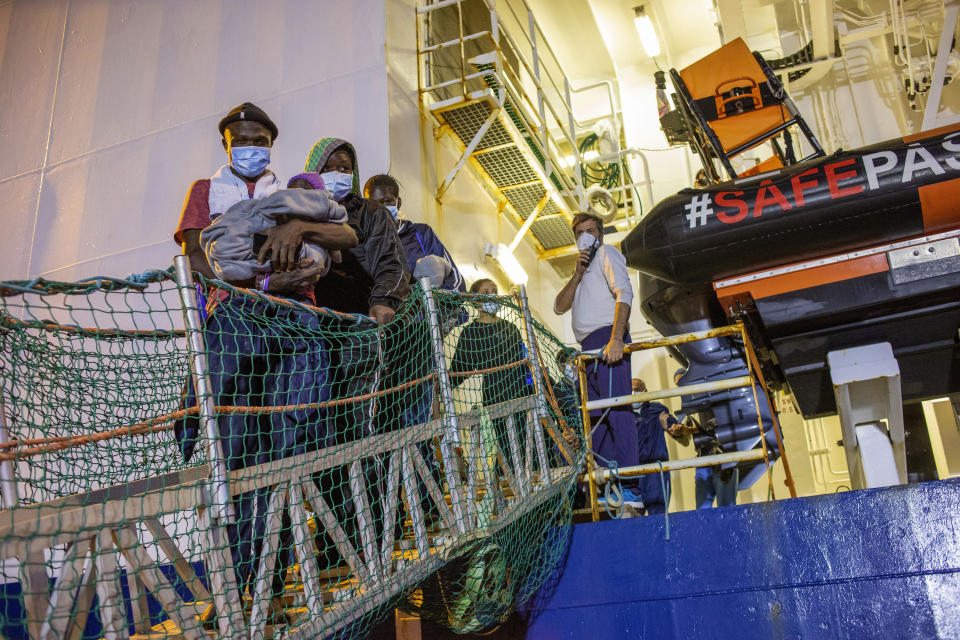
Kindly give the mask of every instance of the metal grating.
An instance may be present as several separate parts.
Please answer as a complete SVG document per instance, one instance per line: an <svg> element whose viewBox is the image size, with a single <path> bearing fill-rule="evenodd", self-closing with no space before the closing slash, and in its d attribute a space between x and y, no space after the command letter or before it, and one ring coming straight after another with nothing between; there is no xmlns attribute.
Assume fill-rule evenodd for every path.
<svg viewBox="0 0 960 640"><path fill-rule="evenodd" d="M475 157L497 187L502 189L509 186L538 180L538 176L530 166L527 160L517 147L513 146L494 150L487 153L476 155Z"/></svg>
<svg viewBox="0 0 960 640"><path fill-rule="evenodd" d="M491 111L491 104L485 100L468 104L464 106L444 111L440 114L450 126L466 147L488 117ZM477 150L512 142L511 138L499 119L494 121L477 146Z"/></svg>
<svg viewBox="0 0 960 640"><path fill-rule="evenodd" d="M573 234L568 220L562 215L553 215L551 216L538 218L531 226L531 231L546 251L547 250L561 247L573 244L574 240Z"/></svg>
<svg viewBox="0 0 960 640"><path fill-rule="evenodd" d="M530 215L546 192L541 184L532 184L525 186L507 189L503 189L503 194L524 221ZM543 209L541 215L557 214L560 210L552 200L548 200L545 204Z"/></svg>

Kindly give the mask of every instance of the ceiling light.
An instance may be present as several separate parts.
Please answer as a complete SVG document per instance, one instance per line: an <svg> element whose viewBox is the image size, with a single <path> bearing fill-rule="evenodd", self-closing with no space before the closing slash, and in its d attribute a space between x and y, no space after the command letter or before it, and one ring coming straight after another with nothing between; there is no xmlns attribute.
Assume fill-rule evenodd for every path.
<svg viewBox="0 0 960 640"><path fill-rule="evenodd" d="M496 255L496 259L506 274L514 284L521 285L525 284L528 280L528 276L520 263L506 245L498 243Z"/></svg>
<svg viewBox="0 0 960 640"><path fill-rule="evenodd" d="M634 8L634 23L643 48L646 54L651 58L660 55L660 44L653 23L644 6L639 6Z"/></svg>

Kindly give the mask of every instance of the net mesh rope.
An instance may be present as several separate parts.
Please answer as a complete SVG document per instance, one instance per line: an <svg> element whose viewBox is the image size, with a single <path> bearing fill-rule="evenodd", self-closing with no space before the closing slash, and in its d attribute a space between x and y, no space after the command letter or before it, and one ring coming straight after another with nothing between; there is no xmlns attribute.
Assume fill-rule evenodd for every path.
<svg viewBox="0 0 960 640"><path fill-rule="evenodd" d="M0 437L0 484L4 499L0 530L5 584L0 612L0 632L9 637L261 637L363 637L397 607L462 632L492 629L539 588L563 555L583 446L574 393L559 364L570 353L546 328L531 320L529 336L519 299L432 291L432 304L417 285L389 324L378 328L369 319L314 308L213 282L201 282L210 306L202 330L209 396L197 399L180 294L172 270L152 272L132 281L98 279L76 283L0 282L0 408L6 433ZM225 487L211 481L219 468L228 475ZM489 301L499 306L496 315L479 311ZM204 406L213 406L212 421L205 419Z"/></svg>

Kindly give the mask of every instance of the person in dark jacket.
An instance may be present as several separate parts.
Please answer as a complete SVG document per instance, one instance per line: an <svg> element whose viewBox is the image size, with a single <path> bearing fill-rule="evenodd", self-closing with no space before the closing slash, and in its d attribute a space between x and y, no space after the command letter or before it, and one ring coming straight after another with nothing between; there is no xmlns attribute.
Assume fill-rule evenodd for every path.
<svg viewBox="0 0 960 640"><path fill-rule="evenodd" d="M391 175L379 174L368 179L364 187L365 196L377 201L389 211L397 225L398 233L406 255L408 270L416 277L429 274L425 268L431 256L444 268L445 273L442 282L435 285L448 290L466 291L465 283L450 254L430 226L426 223L414 222L400 217L401 201L399 183ZM422 275L418 269L418 265L423 271Z"/></svg>
<svg viewBox="0 0 960 640"><path fill-rule="evenodd" d="M403 250L391 214L376 201L359 196L359 173L356 152L351 144L339 138L323 138L313 146L306 161L306 170L318 172L331 196L346 208L349 226L355 230L360 244L350 250L342 252L342 262L332 265L330 272L315 285L316 304L349 313L365 314L381 325L389 323L409 290L409 275ZM346 328L350 332L336 345L332 356L338 360L334 380L335 395L346 398L377 391L381 382L385 347L379 335L363 325ZM341 442L373 434L375 430L373 417L375 402L367 401L348 405L336 411L337 433ZM301 239L295 230L282 238L284 244L298 245ZM310 223L302 223L301 228L310 228Z"/></svg>
<svg viewBox="0 0 960 640"><path fill-rule="evenodd" d="M401 204L399 185L394 177L384 174L378 174L368 179L364 186L364 196L377 201L389 211L395 223L407 260L407 269L416 277L430 276L432 286L450 290L466 291L465 283L448 251L429 225L401 219L399 211ZM427 327L423 322L411 325L395 346L397 358L393 364L391 386L396 386L427 375L433 367L433 359ZM395 397L401 426L411 426L427 422L431 416L434 396L432 383L428 382L398 393ZM461 322L465 322L467 318L465 310ZM444 326L448 328L451 323L445 321Z"/></svg>
<svg viewBox="0 0 960 640"><path fill-rule="evenodd" d="M501 367L527 358L520 332L512 323L498 317L499 303L495 300L489 299L481 302L478 317L465 326L459 338L450 367L452 386L457 387L469 378L455 374ZM527 366L520 365L510 368L490 372L482 374L482 406L491 406L528 395L533 390L527 387ZM494 297L499 292L496 285L491 279L480 279L471 285L470 292ZM499 445L505 456L512 459L503 418L494 421ZM523 429L518 429L520 451L524 451Z"/></svg>
<svg viewBox="0 0 960 640"><path fill-rule="evenodd" d="M318 172L332 198L344 206L347 212L347 223L356 233L359 244L348 251L342 251L342 261L332 265L328 274L315 284L316 305L348 313L367 315L382 327L393 320L397 310L409 291L409 273L406 267L406 260L391 214L377 202L361 197L357 154L350 142L337 138L322 138L311 148L305 163L305 172ZM341 338L330 341L332 397L338 399L359 397L380 390L384 371L385 343L390 331L373 331L368 323L340 326ZM339 444L372 435L377 431L376 399L368 399L331 408L328 412L329 431ZM317 478L318 485L327 494L341 519L350 514L352 508L345 468L334 468ZM308 236L314 225L302 221L294 225L286 223L271 235L273 254L289 252ZM369 486L379 485L380 468L366 469ZM349 521L345 526L350 537L356 538L358 528Z"/></svg>
<svg viewBox="0 0 960 640"><path fill-rule="evenodd" d="M348 223L357 233L359 244L343 255L343 261L332 268L330 273L318 283L315 290L318 304L346 312L367 314L381 325L392 320L398 307L408 292L410 276L406 266L406 258L391 215L379 202L364 198L360 194L357 156L353 146L349 142L336 138L323 138L314 145L307 158L305 170L318 172L334 198L347 209ZM284 242L296 246L303 238L294 229L283 238Z"/></svg>
<svg viewBox="0 0 960 640"><path fill-rule="evenodd" d="M667 461L669 457L664 432L677 425L678 421L664 404L647 401L633 404L633 408L638 432L639 458L640 464L661 461ZM640 497L648 514L664 513L667 507L664 488L669 496L670 480L669 473L664 473L661 484L661 473L642 475L639 484ZM646 391L645 383L640 378L632 378L632 393L642 393Z"/></svg>

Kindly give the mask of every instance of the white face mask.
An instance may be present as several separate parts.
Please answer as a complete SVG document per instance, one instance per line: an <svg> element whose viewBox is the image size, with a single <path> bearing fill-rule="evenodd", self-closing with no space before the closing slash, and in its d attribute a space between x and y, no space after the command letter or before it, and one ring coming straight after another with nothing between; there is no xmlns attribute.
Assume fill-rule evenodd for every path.
<svg viewBox="0 0 960 640"><path fill-rule="evenodd" d="M496 315L499 310L500 306L498 302L492 301L486 301L481 304L481 309L489 314Z"/></svg>
<svg viewBox="0 0 960 640"><path fill-rule="evenodd" d="M582 232L577 241L577 248L581 251L593 248L595 245L599 244L598 238L587 232Z"/></svg>
<svg viewBox="0 0 960 640"><path fill-rule="evenodd" d="M344 199L351 192L353 184L353 174L343 173L335 171L320 174L326 188L331 194L335 200L340 201Z"/></svg>
<svg viewBox="0 0 960 640"><path fill-rule="evenodd" d="M383 205L390 213L395 221L399 222L399 213L397 205Z"/></svg>

